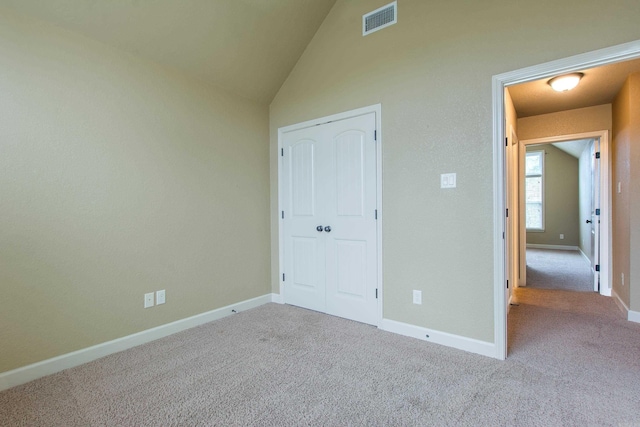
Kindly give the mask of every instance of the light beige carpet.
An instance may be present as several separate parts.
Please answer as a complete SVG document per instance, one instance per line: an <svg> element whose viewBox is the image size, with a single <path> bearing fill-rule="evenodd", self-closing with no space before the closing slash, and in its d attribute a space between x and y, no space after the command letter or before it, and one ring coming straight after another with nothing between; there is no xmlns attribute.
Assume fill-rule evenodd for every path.
<svg viewBox="0 0 640 427"><path fill-rule="evenodd" d="M586 292L594 292L593 277L589 261L578 251L542 249L532 248L526 249L526 279L528 288L551 289L579 291Z"/></svg>
<svg viewBox="0 0 640 427"><path fill-rule="evenodd" d="M269 304L56 374L0 393L0 425L5 426L330 426L640 426L640 324L626 322L610 299L593 294L527 289L516 292L520 306L512 308L509 320L510 357L504 362L385 332L369 326L289 306Z"/></svg>

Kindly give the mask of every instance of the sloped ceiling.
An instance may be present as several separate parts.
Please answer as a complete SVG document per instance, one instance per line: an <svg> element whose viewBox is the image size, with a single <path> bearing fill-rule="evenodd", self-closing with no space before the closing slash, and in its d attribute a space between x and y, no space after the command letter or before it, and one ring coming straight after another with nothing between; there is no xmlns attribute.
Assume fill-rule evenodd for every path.
<svg viewBox="0 0 640 427"><path fill-rule="evenodd" d="M176 69L243 97L265 103L271 101L334 4L335 0L78 0L0 0L0 6L46 21L139 56Z"/></svg>
<svg viewBox="0 0 640 427"><path fill-rule="evenodd" d="M552 143L552 145L576 158L579 158L581 154L589 145L592 139L580 139L582 140L577 140L561 142L557 143Z"/></svg>

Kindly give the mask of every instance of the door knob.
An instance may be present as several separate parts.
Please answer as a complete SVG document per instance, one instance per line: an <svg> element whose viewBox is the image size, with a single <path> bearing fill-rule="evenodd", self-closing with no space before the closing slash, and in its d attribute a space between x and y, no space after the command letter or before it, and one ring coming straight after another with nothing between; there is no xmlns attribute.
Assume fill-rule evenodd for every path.
<svg viewBox="0 0 640 427"><path fill-rule="evenodd" d="M323 231L323 227L324 226L320 225L316 227L316 229L318 232L322 232Z"/></svg>
<svg viewBox="0 0 640 427"><path fill-rule="evenodd" d="M586 220L587 225L588 224L593 222L590 220Z"/></svg>
<svg viewBox="0 0 640 427"><path fill-rule="evenodd" d="M331 227L329 226L325 226L324 229L324 231L329 232L331 232Z"/></svg>

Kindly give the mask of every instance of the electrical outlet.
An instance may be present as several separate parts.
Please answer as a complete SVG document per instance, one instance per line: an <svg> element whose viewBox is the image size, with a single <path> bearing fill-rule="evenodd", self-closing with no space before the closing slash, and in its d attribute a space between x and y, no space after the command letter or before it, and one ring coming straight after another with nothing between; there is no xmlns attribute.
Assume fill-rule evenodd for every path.
<svg viewBox="0 0 640 427"><path fill-rule="evenodd" d="M559 237L562 241L564 238L564 234L560 234Z"/></svg>
<svg viewBox="0 0 640 427"><path fill-rule="evenodd" d="M154 306L154 293L152 292L150 293L145 293L144 298L144 308L149 308Z"/></svg>
<svg viewBox="0 0 640 427"><path fill-rule="evenodd" d="M418 290L413 290L413 303L416 304L422 304L422 291Z"/></svg>
<svg viewBox="0 0 640 427"><path fill-rule="evenodd" d="M156 292L156 305L164 304L165 302L165 290L160 290Z"/></svg>

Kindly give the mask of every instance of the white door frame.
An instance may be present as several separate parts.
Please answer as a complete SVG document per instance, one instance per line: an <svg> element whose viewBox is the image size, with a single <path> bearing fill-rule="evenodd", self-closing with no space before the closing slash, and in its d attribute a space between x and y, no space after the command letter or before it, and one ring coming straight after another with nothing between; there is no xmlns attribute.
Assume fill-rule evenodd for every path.
<svg viewBox="0 0 640 427"><path fill-rule="evenodd" d="M284 265L284 231L282 214L284 205L282 200L283 170L283 159L281 155L283 148L283 137L285 133L334 121L347 119L371 113L375 113L376 139L376 178L377 196L376 207L377 211L376 232L377 264L377 285L378 293L376 326L380 327L383 316L383 296L382 241L382 222L383 218L382 205L382 142L381 119L381 103L368 106L283 127L278 128L278 145L277 149L278 163L278 209L279 263L279 292L283 303L284 301L284 283L283 279Z"/></svg>
<svg viewBox="0 0 640 427"><path fill-rule="evenodd" d="M518 181L521 190L520 199L520 223L525 225L524 192L524 161L527 145L547 144L577 140L598 138L600 142L600 236L600 295L611 296L612 271L611 244L611 196L610 192L611 172L610 139L608 130L597 131L563 135L525 140L521 140L519 153L520 171ZM520 226L520 264L523 271L523 277L526 277L526 226Z"/></svg>
<svg viewBox="0 0 640 427"><path fill-rule="evenodd" d="M517 84L551 77L558 74L567 73L621 61L640 58L640 40L627 43L574 56L493 76L492 81L493 141L493 170L494 242L494 336L496 353L495 357L502 360L507 357L507 314L505 296L506 283L505 264L506 255L503 234L505 230L505 213L504 162L505 150L504 146L505 130L504 92L505 87Z"/></svg>

